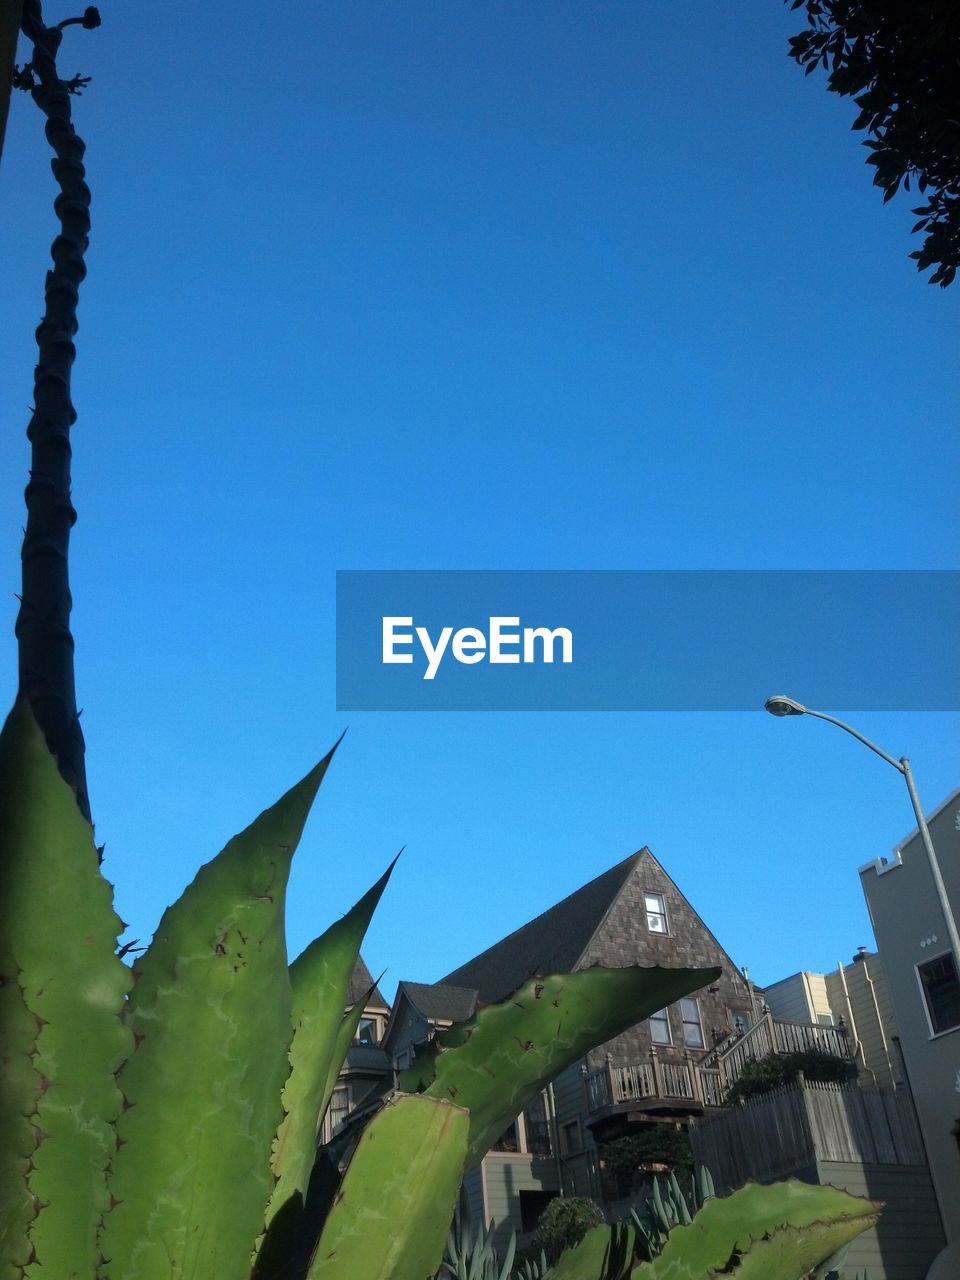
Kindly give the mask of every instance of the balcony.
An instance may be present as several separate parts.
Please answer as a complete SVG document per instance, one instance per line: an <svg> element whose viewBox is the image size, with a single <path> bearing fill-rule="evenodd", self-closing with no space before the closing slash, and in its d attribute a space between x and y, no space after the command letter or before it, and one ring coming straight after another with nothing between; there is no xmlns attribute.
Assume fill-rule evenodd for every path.
<svg viewBox="0 0 960 1280"><path fill-rule="evenodd" d="M589 1125L593 1128L606 1127L605 1122L635 1112L666 1117L702 1115L707 1107L722 1106L721 1075L716 1067L702 1067L689 1053L683 1062L663 1059L654 1049L649 1060L616 1065L610 1057L604 1067L586 1074L584 1080Z"/></svg>
<svg viewBox="0 0 960 1280"><path fill-rule="evenodd" d="M723 1107L728 1088L739 1078L748 1062L774 1055L814 1050L849 1061L853 1049L844 1027L778 1021L767 1013L746 1034L729 1037L703 1056L686 1052L683 1061L667 1060L654 1048L646 1061L618 1064L609 1056L604 1066L583 1076L590 1128L605 1128L613 1119L641 1112L646 1117L662 1116L678 1117L703 1115L708 1109Z"/></svg>

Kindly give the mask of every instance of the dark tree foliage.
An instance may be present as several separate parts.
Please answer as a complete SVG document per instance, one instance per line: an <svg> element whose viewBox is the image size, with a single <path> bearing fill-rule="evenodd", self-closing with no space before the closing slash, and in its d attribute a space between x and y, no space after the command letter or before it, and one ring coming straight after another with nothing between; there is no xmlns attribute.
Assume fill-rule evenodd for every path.
<svg viewBox="0 0 960 1280"><path fill-rule="evenodd" d="M920 217L912 230L925 233L922 248L912 253L919 270L934 269L928 282L945 287L952 282L960 265L960 4L955 0L788 0L793 10L805 7L809 28L790 39L790 54L809 75L819 66L827 70L829 91L853 98L860 111L852 127L870 133L864 144L871 153L866 162L875 167L874 184L882 189L885 203L902 187L909 192L912 184L928 201L913 211Z"/></svg>
<svg viewBox="0 0 960 1280"><path fill-rule="evenodd" d="M602 1155L606 1165L626 1194L630 1194L650 1166L665 1166L681 1180L687 1179L693 1171L694 1162L687 1128L660 1123L613 1140L602 1147Z"/></svg>

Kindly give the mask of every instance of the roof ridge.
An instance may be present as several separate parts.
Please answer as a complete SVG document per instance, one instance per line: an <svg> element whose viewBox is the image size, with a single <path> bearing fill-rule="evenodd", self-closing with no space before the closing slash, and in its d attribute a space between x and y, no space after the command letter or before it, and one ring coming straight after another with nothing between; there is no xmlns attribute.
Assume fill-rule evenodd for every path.
<svg viewBox="0 0 960 1280"><path fill-rule="evenodd" d="M571 970L586 951L601 922L606 916L642 856L643 850L638 850L598 875L444 976L440 982L452 985L469 982L472 989L478 989L485 1001L504 998L534 972ZM585 923L590 931L586 937L575 926L581 922L576 907L583 904ZM566 927L555 932L550 928L561 916L567 916Z"/></svg>
<svg viewBox="0 0 960 1280"><path fill-rule="evenodd" d="M602 928L627 882L628 878L635 872L645 854L652 858L656 861L648 846L644 845L643 847L621 863L616 865L617 867L632 863L631 867L624 875L616 892L611 898L579 957L577 961L577 967L581 964L590 949L594 939ZM617 868L610 868L611 872Z"/></svg>

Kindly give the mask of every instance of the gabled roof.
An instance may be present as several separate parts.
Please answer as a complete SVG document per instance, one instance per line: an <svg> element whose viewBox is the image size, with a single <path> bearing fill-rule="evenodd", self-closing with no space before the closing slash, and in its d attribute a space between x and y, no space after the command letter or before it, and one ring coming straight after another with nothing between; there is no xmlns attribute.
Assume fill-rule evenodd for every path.
<svg viewBox="0 0 960 1280"><path fill-rule="evenodd" d="M483 1004L505 999L531 976L571 972L578 966L598 928L640 859L642 853L635 853L442 979L442 983L476 989Z"/></svg>
<svg viewBox="0 0 960 1280"><path fill-rule="evenodd" d="M385 1009L389 1008L378 989L374 984L373 978L362 957L359 956L351 978L348 995L349 1002L353 1004L366 997L365 1002L366 1006ZM372 986L373 992L367 997L367 993Z"/></svg>
<svg viewBox="0 0 960 1280"><path fill-rule="evenodd" d="M399 1004L400 995L404 995L412 1006L428 1021L460 1022L470 1018L476 1010L478 994L476 990L448 984L422 984L403 981L399 983L395 1009Z"/></svg>

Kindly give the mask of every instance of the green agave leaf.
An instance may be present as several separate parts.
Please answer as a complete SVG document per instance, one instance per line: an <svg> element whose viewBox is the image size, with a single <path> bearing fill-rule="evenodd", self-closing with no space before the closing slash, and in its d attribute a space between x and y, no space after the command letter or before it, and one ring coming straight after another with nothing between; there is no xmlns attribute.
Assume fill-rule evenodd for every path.
<svg viewBox="0 0 960 1280"><path fill-rule="evenodd" d="M127 1017L138 1045L118 1077L126 1107L117 1125L121 1145L114 1160L111 1190L116 1202L105 1223L103 1276L111 1280L233 1280L246 1274L274 1181L269 1165L271 1145L280 1119L280 1094L289 1069L287 1052L291 1036L291 1000L283 928L285 893L291 860L317 790L333 752L201 870L179 900L165 912L149 950L135 964Z"/></svg>
<svg viewBox="0 0 960 1280"><path fill-rule="evenodd" d="M304 1198L316 1155L317 1128L352 1039L343 1041L344 1009L348 1000L350 982L366 930L395 865L395 858L381 878L343 918L307 947L290 967L294 1035L290 1047L290 1071L282 1096L284 1115L275 1139L271 1163L277 1182L266 1214L268 1223L285 1203L295 1197ZM355 1031L363 1007L356 1014Z"/></svg>
<svg viewBox="0 0 960 1280"><path fill-rule="evenodd" d="M130 1050L131 1038L118 1016L130 981L128 968L116 957L116 937L123 925L113 910L111 888L100 872L92 828L81 815L73 790L63 781L25 699L19 699L0 734L0 1046L0 1277L93 1277L98 1253L96 1238L100 1219L107 1209L106 1168L115 1150L114 1122L122 1102L113 1074Z"/></svg>
<svg viewBox="0 0 960 1280"><path fill-rule="evenodd" d="M343 1016L335 1039L334 1048L329 1064L318 1111L317 1128L325 1115L334 1091L342 1067L350 1048L355 1041L360 1021L376 987L374 983L363 995Z"/></svg>
<svg viewBox="0 0 960 1280"><path fill-rule="evenodd" d="M401 1088L407 1088L411 1080L429 1096L445 1098L470 1111L469 1165L479 1161L515 1116L523 1110L546 1083L591 1048L615 1036L651 1014L718 977L717 968L698 970L632 967L608 969L597 966L570 974L531 979L505 1002L485 1008L468 1021L436 1037L433 1056L401 1078Z"/></svg>
<svg viewBox="0 0 960 1280"><path fill-rule="evenodd" d="M832 1223L815 1223L805 1228L787 1227L762 1240L755 1242L739 1263L729 1271L730 1280L803 1280L815 1266L876 1222L876 1216L863 1219L846 1220Z"/></svg>
<svg viewBox="0 0 960 1280"><path fill-rule="evenodd" d="M727 1198L710 1200L698 1211L691 1224L673 1229L662 1252L652 1263L642 1263L632 1271L632 1280L705 1280L725 1272L734 1254L748 1255L761 1239L783 1233L783 1258L790 1259L789 1248L801 1250L814 1241L809 1262L798 1271L785 1270L782 1275L794 1280L875 1222L878 1208L874 1202L856 1197L830 1186L816 1186L793 1179L764 1186L750 1183ZM763 1269L744 1273L743 1280L768 1275ZM780 1273L770 1270L770 1280L776 1280Z"/></svg>
<svg viewBox="0 0 960 1280"><path fill-rule="evenodd" d="M467 1147L468 1117L461 1108L440 1100L411 1095L397 1095L376 1114L363 1133L322 1232L308 1272L308 1280L424 1280L437 1271L456 1201Z"/></svg>
<svg viewBox="0 0 960 1280"><path fill-rule="evenodd" d="M589 1230L579 1244L564 1251L555 1267L549 1270L547 1280L619 1280L628 1275L635 1247L636 1234L633 1228L625 1224L597 1226Z"/></svg>

